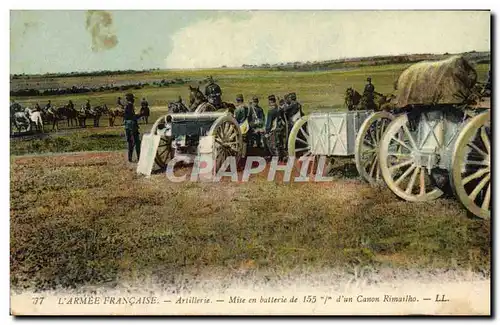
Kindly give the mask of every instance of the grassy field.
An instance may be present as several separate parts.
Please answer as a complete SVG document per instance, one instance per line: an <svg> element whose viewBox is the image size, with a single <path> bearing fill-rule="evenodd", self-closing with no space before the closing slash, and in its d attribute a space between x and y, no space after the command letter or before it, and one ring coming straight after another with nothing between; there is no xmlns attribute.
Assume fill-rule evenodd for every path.
<svg viewBox="0 0 500 325"><path fill-rule="evenodd" d="M348 70L341 70L317 72L272 72L261 70L243 70L239 69L176 71L135 74L128 77L140 80L148 78L155 74L157 78L190 78L194 80L200 80L211 74L216 78L223 90L223 99L232 103L237 93L243 93L247 102L254 95L261 97L261 105L267 112L267 96L272 93L281 96L292 91L296 92L305 112L310 113L314 111L331 109L342 110L344 92L347 87L353 87L359 91L363 89L367 76L372 76L376 91L383 93L393 93L393 84L399 75L408 65L388 65L382 66L365 67ZM35 153L119 149L125 149L126 144L120 134L124 133L121 127L101 127L97 129L89 127L85 130L76 129L64 134L51 134L38 140L26 139L11 141L11 155ZM165 113L167 103L181 95L186 102L188 101L188 85L157 88L151 87L134 92L137 97L146 97L152 107L151 112L150 125L141 126L141 132L148 132L155 119ZM38 101L43 106L49 98L56 105L65 104L71 99L78 108L90 98L92 105L105 104L113 107L118 96L124 97L122 93L110 92L79 95L66 95L53 97L47 96L32 98L26 97L12 98L24 105L32 104ZM488 65L481 64L476 66L481 82L486 75ZM57 82L64 83L66 87L77 81L72 78L60 78ZM100 125L108 126L107 118L103 116ZM60 122L60 128L65 129L65 122ZM120 75L116 78L126 78L127 76ZM95 77L100 80L107 77ZM102 134L101 138L96 134ZM47 130L52 128L48 125Z"/></svg>
<svg viewBox="0 0 500 325"><path fill-rule="evenodd" d="M11 284L16 288L44 289L85 285L113 285L120 281L139 281L148 277L165 283L176 274L196 275L201 273L222 272L228 273L258 271L271 277L302 269L331 268L350 271L355 266L376 269L386 267L397 269L423 269L470 270L489 275L490 263L490 228L487 222L468 218L464 209L453 199L442 199L427 203L410 203L399 200L387 189L372 188L355 177L353 162L342 162L335 173L336 181L326 183L270 183L265 180L266 174L251 178L249 183L170 183L161 173L148 179L137 177L133 165L125 164L125 153L86 154L56 157L11 158L11 265Z"/></svg>
<svg viewBox="0 0 500 325"><path fill-rule="evenodd" d="M14 288L35 288L40 290L59 287L76 287L87 284L114 285L120 281L153 278L168 282L173 274L227 273L257 271L274 276L302 269L334 268L349 271L355 266L370 268L472 270L489 275L491 251L490 223L470 217L453 197L422 203L410 203L399 200L387 188L372 188L360 180L351 159L339 159L334 172L335 182L282 184L266 181L264 174L244 184L169 183L163 174L145 178L136 176L135 165L126 163L123 127L108 127L104 118L99 128L66 129L61 122L61 131L48 133L37 138L11 138L11 164L10 261L11 283ZM295 90L307 113L320 109L342 109L343 92L349 85L361 90L367 75L372 76L377 91L390 94L393 82L406 65L391 65L341 71L315 72L275 72L227 70L168 72L168 78L178 77L200 79L212 73L223 88L223 98L230 102L240 91L248 99L254 94L260 96L266 110L265 99L271 92L279 96ZM180 95L187 98L187 85L176 87L143 89L135 95L147 97L153 107L150 125L141 125L141 132L147 132L155 118L164 113L166 103ZM66 103L70 98L79 106L89 97L93 104L113 104L119 93L97 93L89 96L63 96L49 98L55 103ZM24 154L114 150L114 152L32 157ZM21 103L45 102L49 97L19 99ZM488 66L478 66L479 77L485 76Z"/></svg>

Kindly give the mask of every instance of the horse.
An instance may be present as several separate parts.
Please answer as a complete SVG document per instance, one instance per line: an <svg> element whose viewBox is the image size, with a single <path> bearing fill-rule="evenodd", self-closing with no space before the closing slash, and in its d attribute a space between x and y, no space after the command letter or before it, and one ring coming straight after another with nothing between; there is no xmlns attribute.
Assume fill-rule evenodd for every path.
<svg viewBox="0 0 500 325"><path fill-rule="evenodd" d="M103 114L109 114L109 109L108 109L106 104L105 104L101 106L96 106L92 108L88 109L83 104L80 111L78 115L78 119L82 128L86 128L86 119L88 118L92 118L93 120L93 126L95 127L99 127L99 123L100 119Z"/></svg>
<svg viewBox="0 0 500 325"><path fill-rule="evenodd" d="M67 126L70 127L70 123L72 128L74 121L76 127L78 124L78 111L73 107L68 106L70 105L66 105L62 107L61 112L61 116L65 117L67 121Z"/></svg>
<svg viewBox="0 0 500 325"><path fill-rule="evenodd" d="M199 86L195 87L189 86L190 95L189 99L190 103L188 108L190 112L194 112L199 113L216 111L222 109L224 109L233 114L235 109L235 105L231 103L221 102L221 107L217 107L213 104L209 102L208 98L200 91Z"/></svg>
<svg viewBox="0 0 500 325"><path fill-rule="evenodd" d="M26 111L15 111L11 116L11 128L13 124L13 126L16 127L18 133L21 133L24 129L24 131L29 132L30 131L32 126L30 117Z"/></svg>
<svg viewBox="0 0 500 325"><path fill-rule="evenodd" d="M43 108L41 114L41 115L46 122L52 122L52 130L58 129L58 122L63 119L63 113L65 109L65 107L61 106L61 107L54 108L56 107L47 108Z"/></svg>
<svg viewBox="0 0 500 325"><path fill-rule="evenodd" d="M169 102L168 105L168 113L185 113L189 112L189 111L188 107L185 106L180 97L179 100L175 102Z"/></svg>
<svg viewBox="0 0 500 325"><path fill-rule="evenodd" d="M365 97L351 87L346 89L344 98L344 102L349 111L360 109L369 109ZM374 105L373 109L376 110L389 109L391 101L396 97L392 94L388 95L384 95L378 92L374 92L374 102L373 100Z"/></svg>
<svg viewBox="0 0 500 325"><path fill-rule="evenodd" d="M107 115L108 113L109 126L114 126L115 121L116 117L117 117L121 116L123 120L124 116L124 108L121 106L117 106L113 109L109 109ZM123 125L123 121L122 119L122 123Z"/></svg>
<svg viewBox="0 0 500 325"><path fill-rule="evenodd" d="M150 115L150 110L149 106L141 106L140 113L140 118L138 119L141 119L146 123L144 124L148 124L148 119Z"/></svg>
<svg viewBox="0 0 500 325"><path fill-rule="evenodd" d="M30 121L30 122L34 124L37 131L42 132L44 131L44 125L42 117L42 113L39 111L34 111L31 109L27 107L25 110L26 114L28 114Z"/></svg>
<svg viewBox="0 0 500 325"><path fill-rule="evenodd" d="M357 106L360 102L362 97L361 94L351 87L350 87L346 89L346 90L344 98L344 102L349 111L355 110Z"/></svg>

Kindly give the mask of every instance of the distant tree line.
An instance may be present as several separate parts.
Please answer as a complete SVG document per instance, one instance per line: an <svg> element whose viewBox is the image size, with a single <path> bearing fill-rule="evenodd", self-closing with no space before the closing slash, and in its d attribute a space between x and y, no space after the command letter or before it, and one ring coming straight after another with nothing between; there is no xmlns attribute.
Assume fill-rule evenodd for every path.
<svg viewBox="0 0 500 325"><path fill-rule="evenodd" d="M269 69L275 71L306 71L329 70L347 68L351 68L367 66L373 66L393 64L415 63L424 60L439 60L450 56L451 54L447 52L443 54L432 54L428 53L422 54L395 55L389 56L378 56L358 58L351 58L331 60L299 62L300 61L291 62L270 64L266 63L258 65L244 64L243 63L242 68L247 69ZM490 52L480 52L472 51L465 53L461 53L466 57L478 63L490 63Z"/></svg>
<svg viewBox="0 0 500 325"><path fill-rule="evenodd" d="M55 77L61 78L68 77L74 77L97 76L119 75L132 74L138 74L153 71L159 71L159 67L154 69L144 70L119 70L115 71L109 70L105 70L85 72L80 72L58 73L49 73L37 75L35 76L41 76L46 78ZM19 79L24 78L28 79L35 75L19 74L14 74L10 76L13 79Z"/></svg>
<svg viewBox="0 0 500 325"><path fill-rule="evenodd" d="M72 94L76 94L96 92L104 92L108 91L113 92L124 91L141 89L145 87L167 87L171 85L181 85L190 81L186 79L177 78L170 80L164 79L150 83L146 82L116 86L112 85L108 85L95 87L90 87L82 86L80 87L74 86L66 88L57 88L40 90L31 88L31 89L10 90L10 95L19 97L26 96L48 96Z"/></svg>

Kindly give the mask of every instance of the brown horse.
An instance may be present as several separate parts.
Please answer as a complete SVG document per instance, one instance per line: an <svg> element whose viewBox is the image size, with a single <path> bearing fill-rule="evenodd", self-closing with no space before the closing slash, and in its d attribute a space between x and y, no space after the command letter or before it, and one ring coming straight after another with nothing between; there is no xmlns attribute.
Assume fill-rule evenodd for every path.
<svg viewBox="0 0 500 325"><path fill-rule="evenodd" d="M124 109L122 106L118 106L116 107L108 110L108 114L109 126L113 126L115 125L115 121L117 117L122 117L122 125L123 123L124 113Z"/></svg>
<svg viewBox="0 0 500 325"><path fill-rule="evenodd" d="M355 110L357 106L360 102L362 97L361 94L351 87L350 87L346 89L346 90L344 98L344 102L349 111Z"/></svg>
<svg viewBox="0 0 500 325"><path fill-rule="evenodd" d="M90 117L93 121L93 126L95 127L99 127L99 122L101 117L105 114L109 114L109 110L106 104L105 104L101 106L96 106L92 108L88 109L87 110L83 104L81 109L78 113L78 118L80 126L80 127L85 128L86 126L86 119Z"/></svg>
<svg viewBox="0 0 500 325"><path fill-rule="evenodd" d="M349 111L356 110L366 109L366 103L363 99L363 95L362 95L351 87L346 89L344 98L344 102ZM389 109L391 101L396 97L392 94L388 95L384 95L378 92L374 92L374 98L375 110Z"/></svg>

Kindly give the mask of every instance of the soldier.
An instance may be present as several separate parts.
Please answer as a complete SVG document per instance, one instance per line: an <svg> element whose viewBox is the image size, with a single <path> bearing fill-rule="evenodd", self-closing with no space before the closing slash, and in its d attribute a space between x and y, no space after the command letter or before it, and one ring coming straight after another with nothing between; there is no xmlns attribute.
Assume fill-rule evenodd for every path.
<svg viewBox="0 0 500 325"><path fill-rule="evenodd" d="M73 100L69 100L68 105L67 104L68 109L73 110L74 109L74 105L72 101Z"/></svg>
<svg viewBox="0 0 500 325"><path fill-rule="evenodd" d="M150 114L149 109L149 105L146 99L143 96L141 103L141 107L140 114L143 119L144 120L147 125L148 123L148 118Z"/></svg>
<svg viewBox="0 0 500 325"><path fill-rule="evenodd" d="M136 156L137 154L137 161L139 161L140 153L140 139L139 132L138 117L135 113L134 105L135 99L134 95L131 93L127 93L125 97L127 102L125 107L124 116L124 124L128 146L128 161L131 162L135 145Z"/></svg>
<svg viewBox="0 0 500 325"><path fill-rule="evenodd" d="M117 99L117 103L116 101L117 106L121 108L122 109L124 109L124 105L123 105L121 97L118 97Z"/></svg>
<svg viewBox="0 0 500 325"><path fill-rule="evenodd" d="M51 114L55 114L53 107L51 103L51 100L48 100L48 103L45 105L44 110L46 112Z"/></svg>
<svg viewBox="0 0 500 325"><path fill-rule="evenodd" d="M87 101L85 105L85 109L86 111L90 111L91 110L91 106L90 101L88 98Z"/></svg>
<svg viewBox="0 0 500 325"><path fill-rule="evenodd" d="M289 125L292 126L298 119L304 115L303 113L301 104L297 101L296 92L295 94L294 92L287 95L286 96L286 104L284 108L286 116L289 122Z"/></svg>
<svg viewBox="0 0 500 325"><path fill-rule="evenodd" d="M34 111L36 111L41 112L41 108L38 102L36 102L34 107Z"/></svg>
<svg viewBox="0 0 500 325"><path fill-rule="evenodd" d="M363 100L365 109L370 110L376 109L375 108L374 96L375 88L371 81L372 81L371 77L367 77L367 83L365 86L363 94Z"/></svg>
<svg viewBox="0 0 500 325"><path fill-rule="evenodd" d="M276 150L280 160L284 159L284 147L285 149L284 141L285 137L286 126L283 109L279 107L276 103L276 99L275 95L269 95L268 98L269 108L267 117L266 121L265 136L268 141L273 133L274 131L274 138ZM282 98L280 101L281 106L285 104L285 102ZM271 151L275 148L270 148ZM270 143L268 142L268 148Z"/></svg>
<svg viewBox="0 0 500 325"><path fill-rule="evenodd" d="M242 94L238 94L236 97L236 108L234 114L236 121L240 124L244 123L248 116L248 108L244 103L244 99Z"/></svg>
<svg viewBox="0 0 500 325"><path fill-rule="evenodd" d="M221 108L222 101L221 100L222 91L219 85L216 84L213 79L212 76L207 76L208 84L205 88L205 95L208 99L209 102L217 108Z"/></svg>
<svg viewBox="0 0 500 325"><path fill-rule="evenodd" d="M264 127L265 115L263 109L258 105L259 101L257 96L253 96L250 108L249 115L248 120L249 118L249 123L251 136L250 141L250 146L253 146L254 140L257 148L262 148L262 141L261 134L264 133Z"/></svg>

